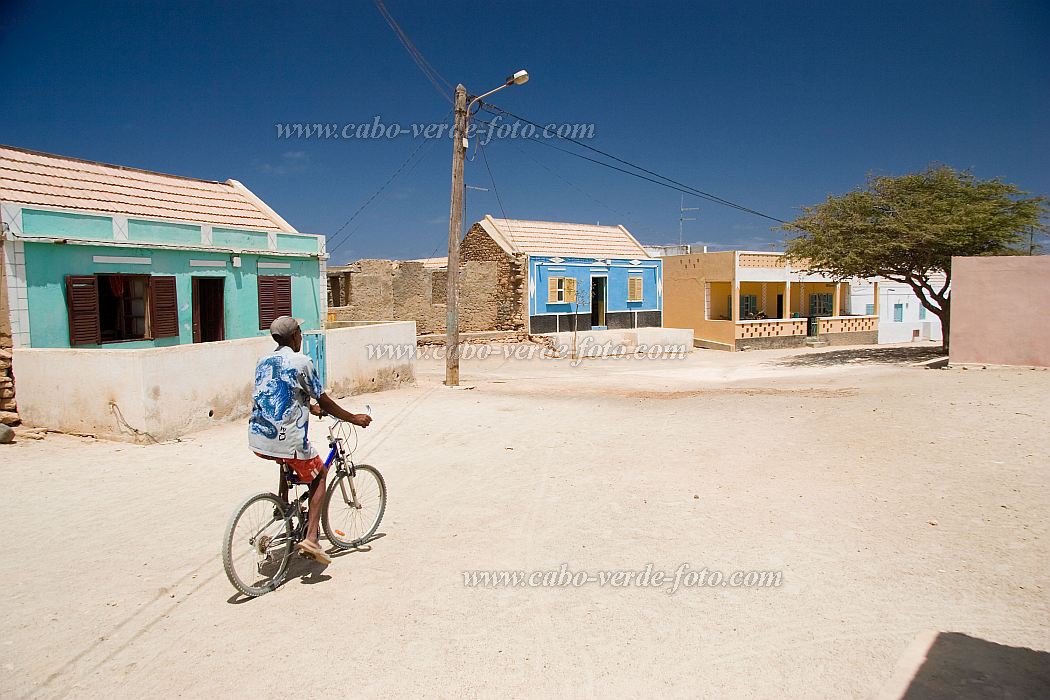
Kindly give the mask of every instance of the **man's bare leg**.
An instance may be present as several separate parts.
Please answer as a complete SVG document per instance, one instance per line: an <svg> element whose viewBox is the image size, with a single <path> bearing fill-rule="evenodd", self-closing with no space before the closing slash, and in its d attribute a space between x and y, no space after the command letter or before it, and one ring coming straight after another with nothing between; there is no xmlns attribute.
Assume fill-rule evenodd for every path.
<svg viewBox="0 0 1050 700"><path fill-rule="evenodd" d="M324 470L312 485L312 490L310 495L309 504L308 524L306 536L306 540L319 547L319 524L326 491L326 480L327 472Z"/></svg>

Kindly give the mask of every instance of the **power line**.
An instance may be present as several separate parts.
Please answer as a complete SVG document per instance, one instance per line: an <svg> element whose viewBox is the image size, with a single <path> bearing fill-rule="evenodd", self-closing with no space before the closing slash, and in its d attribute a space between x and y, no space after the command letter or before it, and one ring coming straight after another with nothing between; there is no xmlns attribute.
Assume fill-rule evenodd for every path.
<svg viewBox="0 0 1050 700"><path fill-rule="evenodd" d="M661 185L748 213L755 215L780 223L788 223L783 220L691 186L618 157L612 154L570 137L561 136L554 132L549 132L541 125L489 103L486 103L481 107L492 113L498 113L531 125L546 133L550 133L557 138L568 141L603 156L657 178L665 182L657 181L611 165L605 162L583 156L564 149L557 149L584 159ZM549 146L554 146L537 137L529 138Z"/></svg>
<svg viewBox="0 0 1050 700"><path fill-rule="evenodd" d="M439 139L424 139L408 157L380 187L368 197L346 221L332 234L329 242L328 253L331 254L352 237L357 229L352 229L345 234L342 240L337 243L340 233L374 201L382 194L390 184L396 180L414 158L428 145L431 145ZM422 160L421 156L416 164Z"/></svg>
<svg viewBox="0 0 1050 700"><path fill-rule="evenodd" d="M634 222L634 224L639 224L638 220L634 217L622 212L602 201L570 179L548 166L538 159L534 157L525 150L516 144L514 144L517 150L552 175L565 183L591 200L614 214L622 220ZM640 226L632 226L637 229L643 228Z"/></svg>
<svg viewBox="0 0 1050 700"><path fill-rule="evenodd" d="M508 219L504 206L492 173L484 146L479 139L478 142L485 166L492 184L495 195L504 219Z"/></svg>
<svg viewBox="0 0 1050 700"><path fill-rule="evenodd" d="M373 0L377 8L418 67L439 94L448 102L453 103L452 95L453 89L451 85L433 66L418 49L397 22L385 6L383 0Z"/></svg>

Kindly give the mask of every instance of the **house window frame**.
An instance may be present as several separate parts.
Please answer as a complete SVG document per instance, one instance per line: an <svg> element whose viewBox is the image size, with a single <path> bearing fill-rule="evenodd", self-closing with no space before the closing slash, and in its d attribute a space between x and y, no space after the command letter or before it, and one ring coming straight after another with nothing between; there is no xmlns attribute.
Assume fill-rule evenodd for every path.
<svg viewBox="0 0 1050 700"><path fill-rule="evenodd" d="M152 275L147 273L93 273L100 291L104 283L108 284L109 278L119 277L129 281L144 281L142 299L143 307L143 336L125 337L107 340L102 338L102 301L100 293L96 309L99 322L99 344L104 345L155 340L153 325L151 298L152 290ZM120 298L122 304L130 299ZM117 312L124 314L123 310Z"/></svg>
<svg viewBox="0 0 1050 700"><path fill-rule="evenodd" d="M749 313L752 320L758 313L758 297L754 294L741 294L739 297L739 304L740 320L748 319ZM750 306L751 312L747 311Z"/></svg>
<svg viewBox="0 0 1050 700"><path fill-rule="evenodd" d="M628 274L627 297L626 301L629 303L640 303L645 301L644 294L644 276L642 273ZM632 295L632 285L637 284L637 296Z"/></svg>
<svg viewBox="0 0 1050 700"><path fill-rule="evenodd" d="M830 292L812 292L809 296L809 316L814 317L830 317L834 315L834 295ZM827 309L826 313L821 312L822 309Z"/></svg>

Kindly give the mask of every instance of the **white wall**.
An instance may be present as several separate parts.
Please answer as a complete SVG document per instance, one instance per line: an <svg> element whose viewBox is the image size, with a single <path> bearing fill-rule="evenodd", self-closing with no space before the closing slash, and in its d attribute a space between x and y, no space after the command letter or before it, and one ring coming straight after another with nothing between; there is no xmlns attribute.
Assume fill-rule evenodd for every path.
<svg viewBox="0 0 1050 700"><path fill-rule="evenodd" d="M691 352L693 348L693 329L647 327L635 329L590 330L576 332L575 337L577 355L595 357L610 354L629 354L638 351L657 353ZM565 349L558 356L565 357L570 356L575 334L571 332L547 334L559 349Z"/></svg>
<svg viewBox="0 0 1050 700"><path fill-rule="evenodd" d="M920 318L922 304L908 285L877 277L879 297L879 315L878 340L879 344L910 342L917 338L921 340L941 341L942 337L940 320L933 312L925 310L925 319ZM874 303L872 280L856 279L850 281L850 312L854 314L866 314L866 306ZM898 304L902 305L903 320L899 322L894 320L894 307ZM943 280L934 285L938 289Z"/></svg>
<svg viewBox="0 0 1050 700"><path fill-rule="evenodd" d="M20 417L27 424L62 431L139 442L170 440L221 421L245 418L249 414L255 364L259 358L276 347L271 339L265 337L135 350L15 348L13 366L18 392ZM328 388L334 397L394 387L413 378L414 353L380 357L367 351L367 345L415 343L415 323L403 322L328 331Z"/></svg>

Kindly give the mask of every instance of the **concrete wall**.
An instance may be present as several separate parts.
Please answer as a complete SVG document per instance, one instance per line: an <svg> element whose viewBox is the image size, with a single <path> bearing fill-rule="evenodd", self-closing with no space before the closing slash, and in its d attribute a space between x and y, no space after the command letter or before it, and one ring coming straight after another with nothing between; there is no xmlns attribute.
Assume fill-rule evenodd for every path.
<svg viewBox="0 0 1050 700"><path fill-rule="evenodd" d="M735 341L735 328L731 321L705 319L706 282L733 282L735 273L735 252L729 251L715 253L668 256L663 258L664 297L663 302L663 322L666 327L693 328L694 338L730 345ZM718 308L718 304L725 305L712 291L712 308ZM726 288L731 294L731 286L727 284ZM713 313L716 319L721 314Z"/></svg>
<svg viewBox="0 0 1050 700"><path fill-rule="evenodd" d="M260 357L273 350L274 344L270 338L253 338L202 344L136 350L19 348L14 351L14 372L18 382L21 416L25 423L56 430L138 442L171 440L220 421L246 418L249 412L255 364ZM388 388L412 379L413 354L369 352L369 345L414 346L415 330L413 323L392 323L328 331L328 383L334 397Z"/></svg>
<svg viewBox="0 0 1050 700"><path fill-rule="evenodd" d="M950 363L974 363L1049 367L1050 363L1050 270L1050 256L1012 256L1008 257L956 257L952 259L952 283L950 321Z"/></svg>

